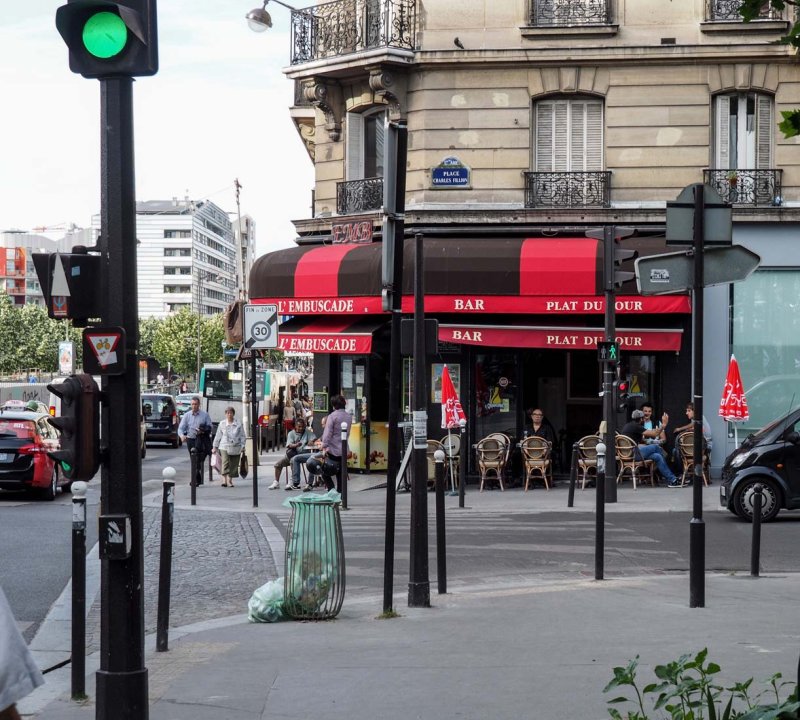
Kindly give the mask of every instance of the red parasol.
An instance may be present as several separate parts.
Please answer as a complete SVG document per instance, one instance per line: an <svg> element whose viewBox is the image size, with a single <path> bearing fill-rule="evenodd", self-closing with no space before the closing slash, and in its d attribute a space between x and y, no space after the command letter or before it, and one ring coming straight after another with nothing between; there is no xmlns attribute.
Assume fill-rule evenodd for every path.
<svg viewBox="0 0 800 720"><path fill-rule="evenodd" d="M442 428L452 429L461 427L460 420L466 421L466 417L452 381L447 365L444 365L442 373L442 391L441 395L442 411Z"/></svg>
<svg viewBox="0 0 800 720"><path fill-rule="evenodd" d="M749 412L738 364L734 356L732 354L718 413L724 419L731 422L742 422L749 419Z"/></svg>

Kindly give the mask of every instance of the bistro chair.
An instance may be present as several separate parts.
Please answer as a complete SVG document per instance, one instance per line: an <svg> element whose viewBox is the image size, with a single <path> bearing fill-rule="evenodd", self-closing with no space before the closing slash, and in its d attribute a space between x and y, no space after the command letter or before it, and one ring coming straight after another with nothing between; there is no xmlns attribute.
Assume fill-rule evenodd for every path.
<svg viewBox="0 0 800 720"><path fill-rule="evenodd" d="M454 486L458 486L460 481L460 454L461 438L459 434L455 433L451 433L442 437L441 444L446 456L445 461L445 485L452 482ZM452 470L452 479L450 476Z"/></svg>
<svg viewBox="0 0 800 720"><path fill-rule="evenodd" d="M525 485L524 489L527 493L530 482L536 474L543 480L546 490L550 489L548 477L552 480L551 451L552 447L550 442L540 437L532 436L524 439L521 444L525 473Z"/></svg>
<svg viewBox="0 0 800 720"><path fill-rule="evenodd" d="M495 432L487 435L486 438L490 438L498 440L503 446L505 450L504 473L509 467L509 462L513 448L510 435L503 432Z"/></svg>
<svg viewBox="0 0 800 720"><path fill-rule="evenodd" d="M654 466L653 460L645 460L638 458L636 454L637 446L633 439L625 435L618 435L615 440L616 453L616 457L619 468L617 476L617 483L621 483L623 475L626 471L630 473L634 490L637 490L637 480L641 481L640 475L649 478L651 485L655 487Z"/></svg>
<svg viewBox="0 0 800 720"><path fill-rule="evenodd" d="M578 454L577 463L582 475L581 489L585 490L587 480L587 476L593 474L596 478L597 470L597 446L601 440L598 435L588 435L580 439L578 443Z"/></svg>
<svg viewBox="0 0 800 720"><path fill-rule="evenodd" d="M476 443L476 452L478 465L480 476L480 492L483 491L486 480L490 478L490 474L494 473L494 477L499 483L501 491L504 491L503 474L505 469L508 447L503 445L502 441L495 437L487 437Z"/></svg>
<svg viewBox="0 0 800 720"><path fill-rule="evenodd" d="M429 489L433 489L435 484L435 459L434 455L437 450L444 450L442 443L436 440L428 439L427 442L426 456L427 464L427 484Z"/></svg>
<svg viewBox="0 0 800 720"><path fill-rule="evenodd" d="M690 482L694 471L694 431L688 431L680 434L678 438L677 443L679 454L683 467L681 478L681 486L683 486ZM703 439L703 459L702 470L704 485L709 486L709 459L705 439Z"/></svg>

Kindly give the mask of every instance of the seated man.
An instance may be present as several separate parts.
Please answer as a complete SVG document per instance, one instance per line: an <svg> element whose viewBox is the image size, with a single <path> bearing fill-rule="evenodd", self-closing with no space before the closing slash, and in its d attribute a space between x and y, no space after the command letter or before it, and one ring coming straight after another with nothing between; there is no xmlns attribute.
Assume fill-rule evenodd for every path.
<svg viewBox="0 0 800 720"><path fill-rule="evenodd" d="M675 428L673 431L677 436L684 432L693 431L694 427L694 404L690 401L686 406L685 412L688 420L688 424ZM710 424L704 415L702 421L702 431L706 447L706 452L710 454L712 447L712 438Z"/></svg>
<svg viewBox="0 0 800 720"><path fill-rule="evenodd" d="M644 413L640 410L633 410L631 420L623 426L621 433L631 438L637 445L636 458L642 460L652 460L661 476L667 481L668 487L680 487L680 483L667 464L658 444L646 445L645 439L659 436L667 426L669 417L665 412L662 416L661 428L649 430L644 429Z"/></svg>
<svg viewBox="0 0 800 720"><path fill-rule="evenodd" d="M307 469L313 474L320 474L323 479L328 490L335 489L334 477L338 477L342 459L343 444L340 438L340 429L344 425L344 436L348 438L352 420L350 413L346 410L346 400L341 394L331 398L331 404L333 411L327 416L321 441L321 451L310 458L307 463ZM345 463L348 449L345 442Z"/></svg>
<svg viewBox="0 0 800 720"><path fill-rule="evenodd" d="M310 446L314 443L315 439L313 432L307 428L304 419L298 417L295 421L294 429L290 431L287 438L286 451L285 455L274 465L275 475L275 479L269 489L278 489L280 476L283 469L289 467L296 456L302 454L302 450ZM296 471L293 472L296 476L296 480L293 484L291 477L287 477L286 490L299 489L299 471L300 463L298 462ZM306 455L310 457L311 453L309 451Z"/></svg>

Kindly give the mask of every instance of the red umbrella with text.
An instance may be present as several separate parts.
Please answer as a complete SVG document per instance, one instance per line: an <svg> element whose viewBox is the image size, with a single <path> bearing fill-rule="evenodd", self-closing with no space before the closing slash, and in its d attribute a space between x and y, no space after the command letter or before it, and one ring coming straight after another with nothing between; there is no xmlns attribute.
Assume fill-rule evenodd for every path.
<svg viewBox="0 0 800 720"><path fill-rule="evenodd" d="M734 355L732 354L719 409L719 415L727 421L734 423L735 443L738 447L738 431L736 423L746 421L750 418L743 384L741 378L739 367Z"/></svg>
<svg viewBox="0 0 800 720"><path fill-rule="evenodd" d="M442 421L440 426L448 430L448 455L450 467L451 490L454 494L453 446L450 433L453 428L462 428L466 421L466 416L464 412L458 395L456 391L448 368L445 363L442 370L441 393Z"/></svg>

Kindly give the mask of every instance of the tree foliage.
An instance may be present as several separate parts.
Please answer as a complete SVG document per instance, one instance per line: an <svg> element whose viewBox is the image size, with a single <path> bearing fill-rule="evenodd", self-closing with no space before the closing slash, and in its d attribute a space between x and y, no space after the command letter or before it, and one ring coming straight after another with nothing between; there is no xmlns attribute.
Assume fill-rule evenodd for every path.
<svg viewBox="0 0 800 720"><path fill-rule="evenodd" d="M162 366L170 366L176 373L184 375L195 373L197 364L198 334L201 354L200 364L222 362L224 337L223 318L222 314L200 319L187 308L182 308L179 312L159 321L154 333L152 347L154 356Z"/></svg>

